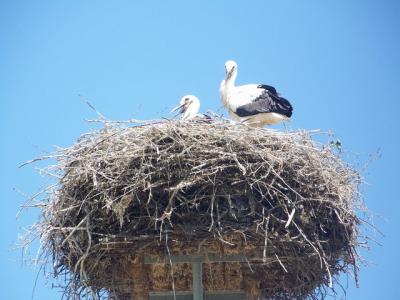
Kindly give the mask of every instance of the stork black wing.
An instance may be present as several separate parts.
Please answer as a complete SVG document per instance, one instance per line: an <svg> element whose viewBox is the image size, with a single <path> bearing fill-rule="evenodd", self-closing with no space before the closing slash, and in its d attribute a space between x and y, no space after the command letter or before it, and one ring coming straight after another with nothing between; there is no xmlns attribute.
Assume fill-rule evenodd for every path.
<svg viewBox="0 0 400 300"><path fill-rule="evenodd" d="M267 90L273 94L274 95L278 96L278 94L276 90L273 86L265 85L266 84L263 84L259 85L256 87Z"/></svg>
<svg viewBox="0 0 400 300"><path fill-rule="evenodd" d="M282 97L275 95L268 90L266 90L257 98L251 103L241 106L237 107L236 114L240 117L246 117L254 115L261 113L278 113L286 116L291 117L293 109L289 101Z"/></svg>

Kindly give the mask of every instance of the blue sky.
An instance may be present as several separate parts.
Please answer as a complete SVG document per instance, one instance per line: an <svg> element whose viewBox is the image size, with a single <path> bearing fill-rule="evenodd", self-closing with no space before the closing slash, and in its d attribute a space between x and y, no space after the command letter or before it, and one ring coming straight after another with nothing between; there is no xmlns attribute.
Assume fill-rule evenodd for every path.
<svg viewBox="0 0 400 300"><path fill-rule="evenodd" d="M350 278L347 299L400 299L400 293L397 287L400 206L397 189L399 182L399 127L397 116L399 108L398 89L400 85L400 3L394 0L316 1L89 1L36 1L2 0L0 4L0 127L2 139L0 153L2 172L0 186L1 200L0 279L3 299L31 299L37 271L34 267L21 264L21 252L12 250L20 232L38 218L38 211L29 210L16 220L17 209L25 200L15 188L32 195L46 182L32 167L17 169L20 163L54 149L53 145L70 146L80 134L93 127L84 120L96 117L79 98L78 94L84 95L109 119L150 119L170 116L168 112L184 94L196 94L202 101L202 111L209 109L222 112L219 101L218 86L224 75L224 61L235 59L239 66L238 83L259 82L273 85L295 106L291 128L332 130L351 154L348 158L351 163L358 162L362 165L378 152L381 157L372 163L364 173L367 183L363 188L366 204L375 215L374 222L386 236L373 235L383 246L373 245L370 252L362 252L368 263L360 272L360 288L356 288ZM40 275L32 299L59 299L59 292L45 285L46 280Z"/></svg>

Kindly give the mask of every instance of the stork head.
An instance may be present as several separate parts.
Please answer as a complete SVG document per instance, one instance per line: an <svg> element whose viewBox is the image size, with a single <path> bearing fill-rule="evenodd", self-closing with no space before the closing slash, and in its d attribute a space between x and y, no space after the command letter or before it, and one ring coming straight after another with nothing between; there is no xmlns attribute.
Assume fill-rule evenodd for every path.
<svg viewBox="0 0 400 300"><path fill-rule="evenodd" d="M186 120L194 118L197 114L200 107L200 101L196 96L192 95L186 95L181 98L181 99L178 106L174 108L171 112L178 111L182 116L182 120Z"/></svg>
<svg viewBox="0 0 400 300"><path fill-rule="evenodd" d="M235 78L237 73L237 66L236 62L232 60L228 60L225 64L226 76L226 81L228 81L232 78Z"/></svg>

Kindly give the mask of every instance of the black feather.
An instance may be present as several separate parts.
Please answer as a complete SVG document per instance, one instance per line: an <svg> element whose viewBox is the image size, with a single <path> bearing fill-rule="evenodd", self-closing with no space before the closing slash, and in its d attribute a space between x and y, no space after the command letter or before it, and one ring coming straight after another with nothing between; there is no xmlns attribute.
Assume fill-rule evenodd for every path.
<svg viewBox="0 0 400 300"><path fill-rule="evenodd" d="M265 88L265 91L257 98L252 102L248 104L241 106L237 108L235 113L240 117L246 117L254 115L261 113L278 113L290 118L292 115L293 109L290 103L287 99L278 96L275 89L275 93Z"/></svg>
<svg viewBox="0 0 400 300"><path fill-rule="evenodd" d="M262 85L258 85L257 88L259 88L267 90L273 94L274 95L278 96L278 94L276 90L273 86L266 85L264 84L260 84Z"/></svg>

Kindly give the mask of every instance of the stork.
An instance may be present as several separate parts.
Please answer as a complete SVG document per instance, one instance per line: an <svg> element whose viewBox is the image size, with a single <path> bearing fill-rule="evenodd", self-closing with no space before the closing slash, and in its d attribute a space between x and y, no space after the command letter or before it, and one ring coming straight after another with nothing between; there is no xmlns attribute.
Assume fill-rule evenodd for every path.
<svg viewBox="0 0 400 300"><path fill-rule="evenodd" d="M200 107L200 101L196 96L190 95L186 95L181 98L181 99L178 106L173 109L172 109L171 113L176 111L180 111L179 112L181 120L185 121L186 120L190 120L200 115L197 114Z"/></svg>
<svg viewBox="0 0 400 300"><path fill-rule="evenodd" d="M226 78L221 82L220 87L221 100L223 104L228 110L230 115L236 120L247 124L253 127L261 127L268 125L275 124L288 119L291 117L293 109L289 101L279 95L274 87L262 84L248 84L240 86L235 86L235 82L238 73L236 62L230 60L225 63L226 74Z"/></svg>

